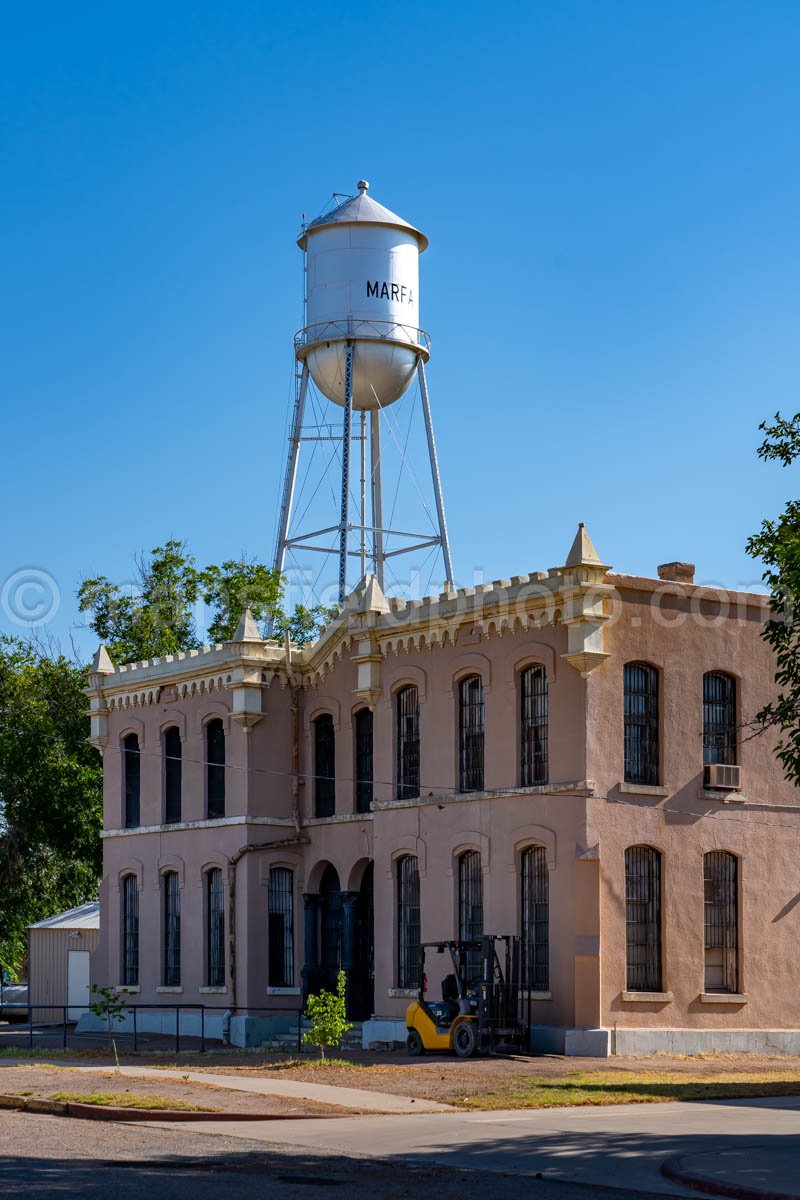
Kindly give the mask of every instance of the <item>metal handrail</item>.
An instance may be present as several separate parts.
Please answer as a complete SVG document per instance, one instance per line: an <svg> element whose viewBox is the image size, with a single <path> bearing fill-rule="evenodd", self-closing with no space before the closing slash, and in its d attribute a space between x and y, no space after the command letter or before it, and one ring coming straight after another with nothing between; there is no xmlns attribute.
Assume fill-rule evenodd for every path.
<svg viewBox="0 0 800 1200"><path fill-rule="evenodd" d="M417 347L429 356L431 347L431 336L422 329L399 322L380 321L363 318L352 317L339 320L320 323L305 327L295 334L294 343L296 351L300 351L320 342L338 341L351 339L378 340L399 342Z"/></svg>

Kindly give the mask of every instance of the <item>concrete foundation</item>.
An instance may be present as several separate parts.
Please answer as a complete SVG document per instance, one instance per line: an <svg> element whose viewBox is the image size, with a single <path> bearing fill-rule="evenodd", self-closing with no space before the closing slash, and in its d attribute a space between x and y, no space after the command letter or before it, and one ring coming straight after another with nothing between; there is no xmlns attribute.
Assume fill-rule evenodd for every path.
<svg viewBox="0 0 800 1200"><path fill-rule="evenodd" d="M642 1028L610 1030L611 1053L622 1055L647 1055L661 1053L684 1054L723 1053L786 1054L800 1054L800 1030L712 1029L695 1029Z"/></svg>

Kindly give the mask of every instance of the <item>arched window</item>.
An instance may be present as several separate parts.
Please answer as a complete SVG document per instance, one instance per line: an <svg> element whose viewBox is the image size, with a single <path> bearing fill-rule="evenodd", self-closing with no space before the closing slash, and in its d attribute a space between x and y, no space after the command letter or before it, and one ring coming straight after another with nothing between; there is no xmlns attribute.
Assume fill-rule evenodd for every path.
<svg viewBox="0 0 800 1200"><path fill-rule="evenodd" d="M458 857L458 897L459 919L459 939L466 941L475 941L483 936L483 898L481 857L477 851L467 850ZM466 956L467 977L469 981L477 980L481 973L481 953L479 949L470 949Z"/></svg>
<svg viewBox="0 0 800 1200"><path fill-rule="evenodd" d="M355 715L356 771L356 812L370 812L373 796L373 712L368 708L362 708Z"/></svg>
<svg viewBox="0 0 800 1200"><path fill-rule="evenodd" d="M720 764L736 765L737 761L736 681L734 677L722 672L710 672L703 675L703 757L705 765Z"/></svg>
<svg viewBox="0 0 800 1200"><path fill-rule="evenodd" d="M294 982L293 923L293 871L287 868L272 867L269 874L268 897L268 981L270 987L292 987Z"/></svg>
<svg viewBox="0 0 800 1200"><path fill-rule="evenodd" d="M414 989L420 987L420 887L417 856L404 855L397 861L397 978L399 988Z"/></svg>
<svg viewBox="0 0 800 1200"><path fill-rule="evenodd" d="M122 907L122 967L121 978L123 986L137 986L139 981L139 910L137 877L133 874L126 874L121 881Z"/></svg>
<svg viewBox="0 0 800 1200"><path fill-rule="evenodd" d="M624 780L631 783L650 786L659 785L659 674L656 668L644 662L633 662L624 665Z"/></svg>
<svg viewBox="0 0 800 1200"><path fill-rule="evenodd" d="M225 736L223 720L216 718L207 723L205 728L207 775L207 811L208 819L216 819L225 817L226 794L225 779Z"/></svg>
<svg viewBox="0 0 800 1200"><path fill-rule="evenodd" d="M162 883L163 891L164 938L163 945L163 985L169 987L181 985L181 913L179 880L177 872L169 871L164 874Z"/></svg>
<svg viewBox="0 0 800 1200"><path fill-rule="evenodd" d="M483 685L480 676L472 675L460 681L458 690L459 698L459 790L463 792L484 790L484 706Z"/></svg>
<svg viewBox="0 0 800 1200"><path fill-rule="evenodd" d="M704 986L706 992L720 991L734 993L738 992L738 862L734 855L724 851L715 851L704 855L704 895L705 965Z"/></svg>
<svg viewBox="0 0 800 1200"><path fill-rule="evenodd" d="M521 855L522 973L523 986L533 991L549 991L549 875L545 846L535 845L525 849Z"/></svg>
<svg viewBox="0 0 800 1200"><path fill-rule="evenodd" d="M206 903L207 923L206 946L206 973L207 985L211 987L223 987L225 982L224 910L223 876L221 868L213 868L206 872Z"/></svg>
<svg viewBox="0 0 800 1200"><path fill-rule="evenodd" d="M625 858L627 991L661 992L662 988L661 914L661 854L649 846L638 845L626 849Z"/></svg>
<svg viewBox="0 0 800 1200"><path fill-rule="evenodd" d="M139 740L136 734L132 733L126 736L123 741L124 789L124 828L131 828L138 827L140 823L140 751Z"/></svg>
<svg viewBox="0 0 800 1200"><path fill-rule="evenodd" d="M181 821L182 756L182 748L180 732L178 726L171 726L164 731L163 738L165 805L165 814L164 819L166 823L176 823Z"/></svg>
<svg viewBox="0 0 800 1200"><path fill-rule="evenodd" d="M521 724L521 786L541 785L548 783L548 681L545 667L540 664L534 664L524 669L520 674Z"/></svg>
<svg viewBox="0 0 800 1200"><path fill-rule="evenodd" d="M397 742L397 799L413 799L420 795L420 711L418 686L408 685L398 691L396 698Z"/></svg>
<svg viewBox="0 0 800 1200"><path fill-rule="evenodd" d="M313 721L314 739L314 805L315 817L320 818L333 816L335 812L335 735L333 719L329 713L323 713Z"/></svg>

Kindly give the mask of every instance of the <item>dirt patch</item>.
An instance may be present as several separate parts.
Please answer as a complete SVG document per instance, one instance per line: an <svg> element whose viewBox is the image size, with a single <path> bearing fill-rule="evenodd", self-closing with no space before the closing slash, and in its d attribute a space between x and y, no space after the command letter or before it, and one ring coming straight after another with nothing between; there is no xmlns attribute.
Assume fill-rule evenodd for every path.
<svg viewBox="0 0 800 1200"><path fill-rule="evenodd" d="M236 1091L220 1086L192 1083L166 1075L155 1079L119 1075L112 1071L87 1071L33 1064L15 1066L0 1065L0 1093L48 1099L68 1091L75 1101L99 1093L118 1093L176 1102L175 1107L190 1106L243 1114L284 1115L302 1116L360 1111L336 1107L310 1100L261 1095Z"/></svg>

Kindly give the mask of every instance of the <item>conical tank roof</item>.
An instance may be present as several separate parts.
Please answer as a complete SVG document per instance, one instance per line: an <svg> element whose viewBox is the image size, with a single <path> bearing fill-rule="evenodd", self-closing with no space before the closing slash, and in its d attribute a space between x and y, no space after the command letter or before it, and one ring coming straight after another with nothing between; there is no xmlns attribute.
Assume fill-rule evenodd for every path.
<svg viewBox="0 0 800 1200"><path fill-rule="evenodd" d="M387 225L407 231L417 237L420 252L424 251L429 243L426 236L409 223L367 195L369 184L365 179L358 182L358 193L331 211L324 214L308 224L298 239L298 244L302 249L306 249L308 235L323 226L334 224L362 223L376 225Z"/></svg>

